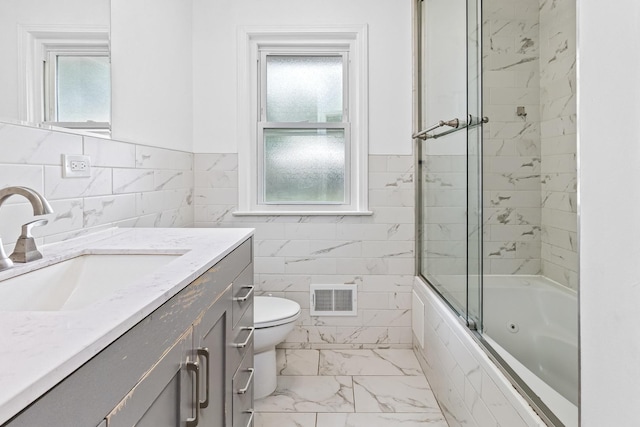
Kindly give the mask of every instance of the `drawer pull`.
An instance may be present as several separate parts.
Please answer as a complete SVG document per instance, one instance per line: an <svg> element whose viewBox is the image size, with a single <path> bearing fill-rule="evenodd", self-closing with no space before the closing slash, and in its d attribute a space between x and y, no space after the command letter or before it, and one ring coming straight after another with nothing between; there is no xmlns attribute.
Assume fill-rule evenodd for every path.
<svg viewBox="0 0 640 427"><path fill-rule="evenodd" d="M252 424L253 419L254 417L254 413L255 413L253 409L248 409L250 410L245 411L245 413L250 413L250 416L248 421L246 425L246 427L250 427Z"/></svg>
<svg viewBox="0 0 640 427"><path fill-rule="evenodd" d="M251 373L250 374L245 386L244 388L238 389L237 394L245 394L249 389L253 380L255 369L253 368L248 368L247 371Z"/></svg>
<svg viewBox="0 0 640 427"><path fill-rule="evenodd" d="M205 367L206 371L205 376L205 400L199 402L201 408L205 408L209 406L210 384L210 365L209 348L198 348L197 353L198 357L203 357L205 360Z"/></svg>
<svg viewBox="0 0 640 427"><path fill-rule="evenodd" d="M232 346L236 348L243 348L247 346L251 339L254 333L255 329L254 327L242 327L241 330L248 330L250 331L247 337L244 342L238 343L232 343Z"/></svg>
<svg viewBox="0 0 640 427"><path fill-rule="evenodd" d="M237 302L246 302L254 292L255 286L251 285L253 286L248 286L241 288L244 289L248 289L248 290L244 296L238 297L234 297L233 300Z"/></svg>
<svg viewBox="0 0 640 427"><path fill-rule="evenodd" d="M196 396L195 403L194 413L195 413L193 418L188 418L186 421L186 427L196 427L199 421L200 403L199 399L200 389L200 378L199 365L197 361L195 362L187 362L186 367L188 371L194 373L195 381L195 388L194 395Z"/></svg>

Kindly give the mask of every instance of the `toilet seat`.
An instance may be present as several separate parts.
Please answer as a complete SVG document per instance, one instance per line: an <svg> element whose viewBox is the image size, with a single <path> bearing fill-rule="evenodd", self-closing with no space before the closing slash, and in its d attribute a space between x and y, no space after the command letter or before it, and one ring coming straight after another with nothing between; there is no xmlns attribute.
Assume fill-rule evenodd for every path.
<svg viewBox="0 0 640 427"><path fill-rule="evenodd" d="M300 316L300 305L294 301L282 298L274 297L256 296L254 299L254 326L257 328L265 328L280 325L294 321Z"/></svg>

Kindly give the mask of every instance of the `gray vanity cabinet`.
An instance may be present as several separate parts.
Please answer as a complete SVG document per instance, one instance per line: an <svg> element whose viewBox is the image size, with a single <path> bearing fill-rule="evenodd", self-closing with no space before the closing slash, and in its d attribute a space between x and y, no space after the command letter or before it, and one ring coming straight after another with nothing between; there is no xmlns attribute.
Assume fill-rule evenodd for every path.
<svg viewBox="0 0 640 427"><path fill-rule="evenodd" d="M252 240L249 239L173 297L17 415L1 427L71 426L86 427L154 426L189 427L197 423L198 427L251 427L253 396L247 392L243 399L234 398L233 383L239 372L248 372L253 365L253 337L247 335L253 321L253 292L239 304L235 300L239 284L243 283L240 297L245 296L253 281ZM234 323L235 307L242 311Z"/></svg>

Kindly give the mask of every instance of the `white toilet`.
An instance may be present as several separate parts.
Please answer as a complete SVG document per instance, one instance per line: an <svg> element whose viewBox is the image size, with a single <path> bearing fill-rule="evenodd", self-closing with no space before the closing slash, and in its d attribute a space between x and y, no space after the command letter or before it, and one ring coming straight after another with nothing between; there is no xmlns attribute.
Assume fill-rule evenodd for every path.
<svg viewBox="0 0 640 427"><path fill-rule="evenodd" d="M294 301L282 298L265 296L255 296L254 301L254 367L255 371L254 388L254 398L259 399L272 393L276 388L276 357L275 346L283 341L293 329L296 321L300 315L300 305Z"/></svg>

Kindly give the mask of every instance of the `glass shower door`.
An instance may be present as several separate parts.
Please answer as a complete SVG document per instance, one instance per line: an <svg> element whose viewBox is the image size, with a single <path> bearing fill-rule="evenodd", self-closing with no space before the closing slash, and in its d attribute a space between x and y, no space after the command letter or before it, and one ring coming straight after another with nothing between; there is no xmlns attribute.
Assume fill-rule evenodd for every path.
<svg viewBox="0 0 640 427"><path fill-rule="evenodd" d="M478 51L468 53L468 46L478 46L477 13L469 13L467 4L476 2L452 2L448 0L426 0L419 3L421 33L419 39L420 69L420 130L427 129L443 121L451 122L428 133L429 138L418 141L419 176L418 185L421 202L418 212L419 217L420 273L432 286L472 328L480 322L481 253L481 236L479 178L479 128L466 128L471 113L473 117L479 117L479 94L469 88L478 88L479 77L477 73ZM469 43L469 37L475 38L476 43ZM456 128L454 118L459 122Z"/></svg>

